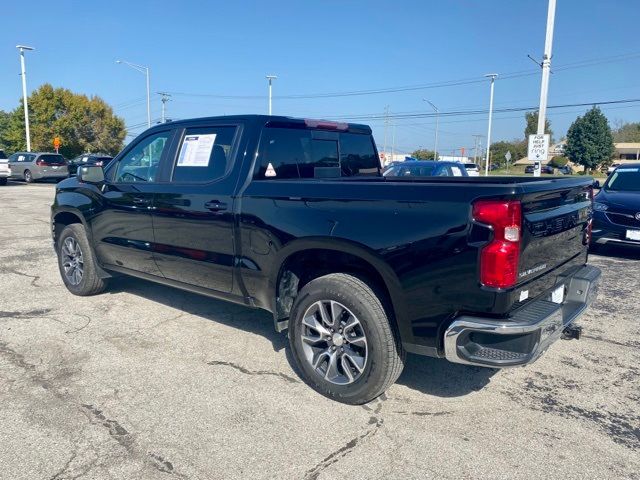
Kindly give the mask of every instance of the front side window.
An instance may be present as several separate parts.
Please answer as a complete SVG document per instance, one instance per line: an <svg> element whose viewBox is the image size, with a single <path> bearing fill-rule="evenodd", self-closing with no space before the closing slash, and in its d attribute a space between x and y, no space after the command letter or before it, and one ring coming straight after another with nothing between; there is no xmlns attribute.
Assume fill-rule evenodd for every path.
<svg viewBox="0 0 640 480"><path fill-rule="evenodd" d="M215 127L200 127L187 129L180 145L173 170L172 181L176 182L199 183L205 183L217 180L223 177L229 172L232 165L232 148L236 134L237 126L217 126Z"/></svg>
<svg viewBox="0 0 640 480"><path fill-rule="evenodd" d="M170 132L161 132L143 139L118 162L117 171L114 179L115 183L155 182L162 154L167 145L170 136Z"/></svg>

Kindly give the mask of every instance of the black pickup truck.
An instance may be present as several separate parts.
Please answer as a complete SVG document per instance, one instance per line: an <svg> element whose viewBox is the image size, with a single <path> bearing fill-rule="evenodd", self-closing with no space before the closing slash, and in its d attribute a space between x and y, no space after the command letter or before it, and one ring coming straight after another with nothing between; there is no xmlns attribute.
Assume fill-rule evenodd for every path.
<svg viewBox="0 0 640 480"><path fill-rule="evenodd" d="M104 291L111 276L122 273L270 311L277 331L287 330L298 373L317 391L341 402L359 404L375 398L399 378L407 352L445 358L451 362L490 367L520 366L535 361L557 338L577 330L571 325L595 297L601 272L587 263L592 217L592 186L590 178L462 177L383 177L371 131L367 126L269 116L248 115L206 118L168 123L152 127L129 144L104 170L96 166L81 166L76 177L58 183L52 211L52 232L62 279L73 295L93 295Z"/></svg>

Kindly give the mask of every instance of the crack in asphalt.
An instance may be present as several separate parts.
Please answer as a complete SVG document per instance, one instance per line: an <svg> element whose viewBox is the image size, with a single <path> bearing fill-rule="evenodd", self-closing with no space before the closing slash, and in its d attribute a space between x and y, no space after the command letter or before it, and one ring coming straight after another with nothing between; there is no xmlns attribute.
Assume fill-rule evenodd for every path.
<svg viewBox="0 0 640 480"><path fill-rule="evenodd" d="M109 436L122 446L129 455L140 460L145 464L163 473L174 475L181 478L187 478L187 476L175 470L174 464L155 452L140 452L131 433L117 421L109 418L98 408L90 404L76 402L69 393L58 391L53 383L36 370L36 366L28 362L23 355L10 347L6 342L0 341L0 354L17 367L31 374L31 381L48 391L55 397L65 403L78 407L91 423L98 423L107 429ZM50 478L54 480L61 479L63 474L67 473L75 457L73 454L63 467ZM95 460L82 474L70 478L75 478L86 473L95 465Z"/></svg>
<svg viewBox="0 0 640 480"><path fill-rule="evenodd" d="M52 311L52 309L45 308L41 309L37 309L24 311L0 311L0 319L4 318L17 319L28 319L44 317L45 316Z"/></svg>
<svg viewBox="0 0 640 480"><path fill-rule="evenodd" d="M1 268L0 273L7 273L16 275L31 278L32 280L30 285L38 288L42 286L37 284L38 280L40 280L41 277L38 275L30 275L12 268Z"/></svg>
<svg viewBox="0 0 640 480"><path fill-rule="evenodd" d="M305 473L304 480L316 480L325 469L336 463L348 455L360 444L366 439L374 436L384 424L384 419L379 415L382 411L383 405L387 398L383 393L379 398L373 401L378 403L375 409L366 404L360 406L368 412L374 413L369 419L367 425L374 425L363 433L351 439L343 446L332 452L312 468Z"/></svg>
<svg viewBox="0 0 640 480"><path fill-rule="evenodd" d="M220 361L210 361L206 364L214 366L227 366L237 370L244 374L249 375L273 376L278 377L283 379L289 383L296 384L301 383L300 380L280 372L264 370L253 371L232 362Z"/></svg>
<svg viewBox="0 0 640 480"><path fill-rule="evenodd" d="M582 334L582 338L608 343L614 345L627 347L636 349L640 348L640 342L636 341L625 342L621 342L605 338L601 336L594 336L586 334Z"/></svg>
<svg viewBox="0 0 640 480"><path fill-rule="evenodd" d="M633 450L640 450L640 416L630 415L608 411L604 409L594 410L562 402L558 397L558 390L553 386L536 384L536 379L530 377L525 380L525 388L515 391L505 390L501 392L512 400L530 409L569 418L587 421L595 425L602 431L614 442ZM577 384L569 384L565 384L559 386L563 389L570 388L577 388ZM547 375L538 374L539 379L550 380Z"/></svg>

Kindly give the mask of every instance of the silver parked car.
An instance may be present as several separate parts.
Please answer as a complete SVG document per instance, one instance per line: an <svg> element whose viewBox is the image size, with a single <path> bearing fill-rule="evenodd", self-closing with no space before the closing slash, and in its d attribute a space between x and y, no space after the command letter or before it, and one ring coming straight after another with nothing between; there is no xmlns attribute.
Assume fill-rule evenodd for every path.
<svg viewBox="0 0 640 480"><path fill-rule="evenodd" d="M37 180L53 178L58 179L67 178L69 174L66 160L62 155L54 153L39 152L17 152L9 157L9 163L11 170L11 177L17 179L22 179L28 183L31 183Z"/></svg>

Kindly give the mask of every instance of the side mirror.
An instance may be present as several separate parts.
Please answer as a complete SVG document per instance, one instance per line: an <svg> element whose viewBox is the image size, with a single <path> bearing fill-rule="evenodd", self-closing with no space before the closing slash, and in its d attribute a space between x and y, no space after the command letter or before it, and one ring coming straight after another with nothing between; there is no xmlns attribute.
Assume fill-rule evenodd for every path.
<svg viewBox="0 0 640 480"><path fill-rule="evenodd" d="M593 184L593 188L595 189L599 189L601 188L599 180L594 180Z"/></svg>
<svg viewBox="0 0 640 480"><path fill-rule="evenodd" d="M105 178L103 168L99 166L90 165L92 166L81 166L77 171L77 177L79 182L82 182L96 184L104 182Z"/></svg>

